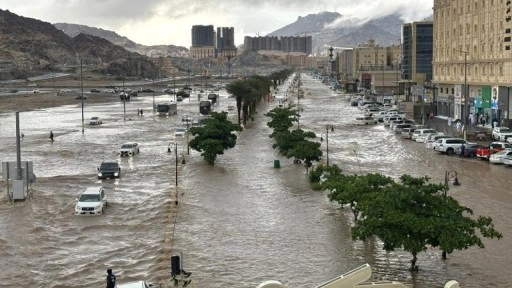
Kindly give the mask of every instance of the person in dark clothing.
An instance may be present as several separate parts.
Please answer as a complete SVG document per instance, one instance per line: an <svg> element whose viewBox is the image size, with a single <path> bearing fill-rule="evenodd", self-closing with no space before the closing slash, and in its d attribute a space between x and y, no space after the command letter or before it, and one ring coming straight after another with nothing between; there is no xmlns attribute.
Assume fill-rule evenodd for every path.
<svg viewBox="0 0 512 288"><path fill-rule="evenodd" d="M108 268L110 269L107 269L107 274L108 274L106 278L107 286L107 288L115 288L116 284L116 276L112 273L112 269Z"/></svg>
<svg viewBox="0 0 512 288"><path fill-rule="evenodd" d="M54 135L52 131L50 131L50 137L49 137L52 142L54 141Z"/></svg>
<svg viewBox="0 0 512 288"><path fill-rule="evenodd" d="M465 157L465 146L463 143L460 148L460 157Z"/></svg>
<svg viewBox="0 0 512 288"><path fill-rule="evenodd" d="M144 110L140 109L140 116L143 116L143 111Z"/></svg>

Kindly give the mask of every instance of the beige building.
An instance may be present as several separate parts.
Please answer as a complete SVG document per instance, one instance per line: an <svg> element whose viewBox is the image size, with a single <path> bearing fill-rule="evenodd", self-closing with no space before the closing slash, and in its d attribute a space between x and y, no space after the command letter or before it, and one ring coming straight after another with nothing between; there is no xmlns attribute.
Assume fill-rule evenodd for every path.
<svg viewBox="0 0 512 288"><path fill-rule="evenodd" d="M454 118L460 118L471 113L488 114L491 119L495 117L504 125L508 124L509 115L511 110L510 91L509 87L512 86L512 44L511 40L512 20L512 5L510 0L434 0L434 16L433 81L438 87L438 114Z"/></svg>
<svg viewBox="0 0 512 288"><path fill-rule="evenodd" d="M400 62L400 45L396 44L388 47L383 47L376 45L374 40L369 40L367 44L361 45L352 49L345 48L336 53L338 78L343 83L359 80L362 86L375 91L388 94L397 92L398 88L398 82L400 78L400 72L399 68Z"/></svg>
<svg viewBox="0 0 512 288"><path fill-rule="evenodd" d="M192 47L191 46L189 56L190 54L190 58L195 59L214 58L216 57L215 52L215 47L213 46L203 46L201 47Z"/></svg>

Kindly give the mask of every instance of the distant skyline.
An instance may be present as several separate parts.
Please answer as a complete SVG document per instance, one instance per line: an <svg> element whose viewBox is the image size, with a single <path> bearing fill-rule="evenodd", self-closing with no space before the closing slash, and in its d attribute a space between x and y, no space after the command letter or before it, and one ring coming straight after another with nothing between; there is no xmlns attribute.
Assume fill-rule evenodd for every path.
<svg viewBox="0 0 512 288"><path fill-rule="evenodd" d="M294 22L301 17L322 12L336 12L348 18L372 19L396 13L400 14L405 22L419 21L432 14L433 0L358 0L319 0L315 1L297 0L283 0L279 1L267 0L218 0L214 1L182 0L150 0L144 1L112 0L3 0L0 8L24 17L33 18L54 24L60 22L84 25L113 31L139 44L148 45L170 44L190 48L191 42L191 29L193 25L211 25L215 27L235 27L235 42L237 46L243 43L245 36L262 36Z"/></svg>

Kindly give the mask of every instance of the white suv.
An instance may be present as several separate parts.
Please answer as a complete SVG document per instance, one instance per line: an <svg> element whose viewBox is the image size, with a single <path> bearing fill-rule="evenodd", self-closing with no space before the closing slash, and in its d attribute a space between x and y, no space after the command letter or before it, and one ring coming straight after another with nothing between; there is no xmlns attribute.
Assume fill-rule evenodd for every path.
<svg viewBox="0 0 512 288"><path fill-rule="evenodd" d="M443 138L437 140L434 146L434 150L442 153L446 153L448 155L452 155L463 145L474 144L476 143L471 143L461 138Z"/></svg>
<svg viewBox="0 0 512 288"><path fill-rule="evenodd" d="M138 143L133 142L123 143L122 145L118 152L119 155L122 156L132 156L136 154L140 153Z"/></svg>
<svg viewBox="0 0 512 288"><path fill-rule="evenodd" d="M107 205L106 194L104 189L101 185L96 187L90 187L85 190L80 196L80 197L76 199L75 211L75 215L99 215L103 214L104 210Z"/></svg>
<svg viewBox="0 0 512 288"><path fill-rule="evenodd" d="M510 128L506 127L494 127L494 128L492 131L492 139L496 140L497 141L505 141L507 137L512 137L512 131Z"/></svg>

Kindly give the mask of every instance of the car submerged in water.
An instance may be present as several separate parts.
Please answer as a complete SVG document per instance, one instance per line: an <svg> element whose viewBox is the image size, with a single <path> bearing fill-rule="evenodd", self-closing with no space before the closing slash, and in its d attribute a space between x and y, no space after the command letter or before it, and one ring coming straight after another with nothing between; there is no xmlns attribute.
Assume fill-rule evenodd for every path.
<svg viewBox="0 0 512 288"><path fill-rule="evenodd" d="M104 213L104 210L107 205L107 200L105 190L101 185L96 187L90 187L85 190L76 200L75 209L75 215L100 215Z"/></svg>
<svg viewBox="0 0 512 288"><path fill-rule="evenodd" d="M122 145L120 149L119 148L118 154L121 156L133 156L136 154L140 153L139 147L138 143L132 142L128 142L123 144Z"/></svg>

